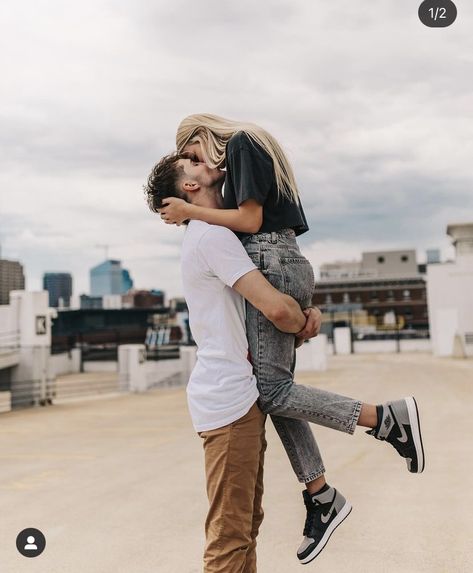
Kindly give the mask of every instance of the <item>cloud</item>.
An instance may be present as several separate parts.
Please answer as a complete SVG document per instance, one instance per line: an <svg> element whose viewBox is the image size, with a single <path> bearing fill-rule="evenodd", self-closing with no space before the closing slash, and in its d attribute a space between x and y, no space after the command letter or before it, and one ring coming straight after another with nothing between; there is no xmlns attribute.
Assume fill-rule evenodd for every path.
<svg viewBox="0 0 473 573"><path fill-rule="evenodd" d="M293 162L311 229L300 242L317 264L333 257L349 258L384 244L390 247L449 247L444 231L448 222L473 218L472 170L473 124L471 109L473 82L471 78L473 6L465 2L453 27L440 30L428 29L418 21L416 4L383 0L362 5L346 0L327 2L282 1L226 3L215 0L164 3L147 0L87 0L76 6L56 0L27 0L19 4L7 3L1 9L2 90L0 112L0 237L4 255L23 260L31 288L39 288L42 272L54 269L74 272L76 293L88 290L88 270L104 256L96 244L109 244L111 256L122 259L138 286L164 288L170 294L181 294L178 260L182 229L169 228L147 209L141 189L154 162L173 148L176 125L186 114L207 111L262 124L280 140Z"/></svg>

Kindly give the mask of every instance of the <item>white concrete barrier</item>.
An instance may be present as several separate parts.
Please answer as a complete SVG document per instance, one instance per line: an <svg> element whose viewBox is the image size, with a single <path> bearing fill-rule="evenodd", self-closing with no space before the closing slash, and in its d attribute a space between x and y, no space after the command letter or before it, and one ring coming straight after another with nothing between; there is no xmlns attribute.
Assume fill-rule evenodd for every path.
<svg viewBox="0 0 473 573"><path fill-rule="evenodd" d="M120 345L118 349L118 360L119 382L119 388L125 390L127 389L132 392L143 392L147 390L147 379L146 375L147 371L146 364L145 346L141 344L129 344L127 345Z"/></svg>
<svg viewBox="0 0 473 573"><path fill-rule="evenodd" d="M11 410L11 392L9 391L0 391L0 413L5 412L7 412Z"/></svg>
<svg viewBox="0 0 473 573"><path fill-rule="evenodd" d="M338 327L334 329L334 339L335 351L337 355L344 355L351 354L351 331L349 327Z"/></svg>
<svg viewBox="0 0 473 573"><path fill-rule="evenodd" d="M452 356L453 354L455 337L458 331L459 316L458 315L458 309L454 308L439 308L436 312L436 323L442 326L438 329L434 348L436 356Z"/></svg>
<svg viewBox="0 0 473 573"><path fill-rule="evenodd" d="M318 336L307 341L300 347L296 350L296 372L309 371L323 371L327 369L327 335L323 334L319 334Z"/></svg>
<svg viewBox="0 0 473 573"><path fill-rule="evenodd" d="M182 367L185 376L189 379L191 373L196 363L197 357L196 355L197 351L197 346L180 346L180 352Z"/></svg>
<svg viewBox="0 0 473 573"><path fill-rule="evenodd" d="M0 356L3 354L9 354L18 350L20 337L19 324L19 315L11 305L0 305Z"/></svg>
<svg viewBox="0 0 473 573"><path fill-rule="evenodd" d="M10 294L10 305L18 325L19 356L18 364L12 368L11 377L11 390L12 408L17 407L44 404L51 399L54 392L54 385L51 379L49 365L51 341L51 321L56 311L48 306L48 291L28 291L12 290Z"/></svg>

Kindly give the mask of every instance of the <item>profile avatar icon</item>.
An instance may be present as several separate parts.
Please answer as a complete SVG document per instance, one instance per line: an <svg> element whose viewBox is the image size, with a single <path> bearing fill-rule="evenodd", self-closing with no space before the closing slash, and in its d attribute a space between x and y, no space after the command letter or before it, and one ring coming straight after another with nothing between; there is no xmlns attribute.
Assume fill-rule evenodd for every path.
<svg viewBox="0 0 473 573"><path fill-rule="evenodd" d="M25 528L17 535L16 542L17 551L25 557L32 558L42 554L46 546L46 540L44 534L39 529L33 528Z"/></svg>
<svg viewBox="0 0 473 573"><path fill-rule="evenodd" d="M37 550L38 548L36 544L35 543L35 538L32 536L28 536L27 541L27 543L24 548L26 550Z"/></svg>

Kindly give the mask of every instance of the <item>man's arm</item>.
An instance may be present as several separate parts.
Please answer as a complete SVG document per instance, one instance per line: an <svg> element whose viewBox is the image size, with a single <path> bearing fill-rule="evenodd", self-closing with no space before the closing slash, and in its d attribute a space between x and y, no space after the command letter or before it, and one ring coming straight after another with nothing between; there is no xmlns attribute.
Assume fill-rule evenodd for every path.
<svg viewBox="0 0 473 573"><path fill-rule="evenodd" d="M220 226L211 226L200 239L198 245L198 256L201 257L202 263L226 285L233 288L266 316L281 331L295 334L303 330L306 324L306 318L299 305L293 298L280 292L270 284L255 266L237 237L227 228Z"/></svg>
<svg viewBox="0 0 473 573"><path fill-rule="evenodd" d="M233 288L247 300L256 308L281 331L294 334L300 332L304 327L306 323L306 318L299 305L292 297L280 292L270 284L259 270L252 270L241 277L233 284Z"/></svg>

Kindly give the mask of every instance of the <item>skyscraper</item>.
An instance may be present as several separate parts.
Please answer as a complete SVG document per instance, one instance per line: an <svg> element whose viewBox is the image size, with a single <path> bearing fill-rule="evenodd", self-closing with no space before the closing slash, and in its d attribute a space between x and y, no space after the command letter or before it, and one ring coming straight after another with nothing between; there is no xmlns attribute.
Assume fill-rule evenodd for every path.
<svg viewBox="0 0 473 573"><path fill-rule="evenodd" d="M72 277L70 273L57 273L49 272L43 274L43 289L48 291L49 295L49 306L54 307L60 306L60 299L62 299L61 306L69 307L70 303L70 299L72 294Z"/></svg>
<svg viewBox="0 0 473 573"><path fill-rule="evenodd" d="M128 291L133 286L133 282L127 269L122 269L120 260L115 260L109 259L94 267L90 271L90 278L91 296L102 296L110 294L122 294Z"/></svg>
<svg viewBox="0 0 473 573"><path fill-rule="evenodd" d="M133 281L128 270L124 269L122 269L122 293L124 293L131 289L133 286Z"/></svg>
<svg viewBox="0 0 473 573"><path fill-rule="evenodd" d="M22 265L16 261L11 261L4 259L0 259L0 304L4 305L9 304L9 293L13 290L23 290L25 287L25 279Z"/></svg>

